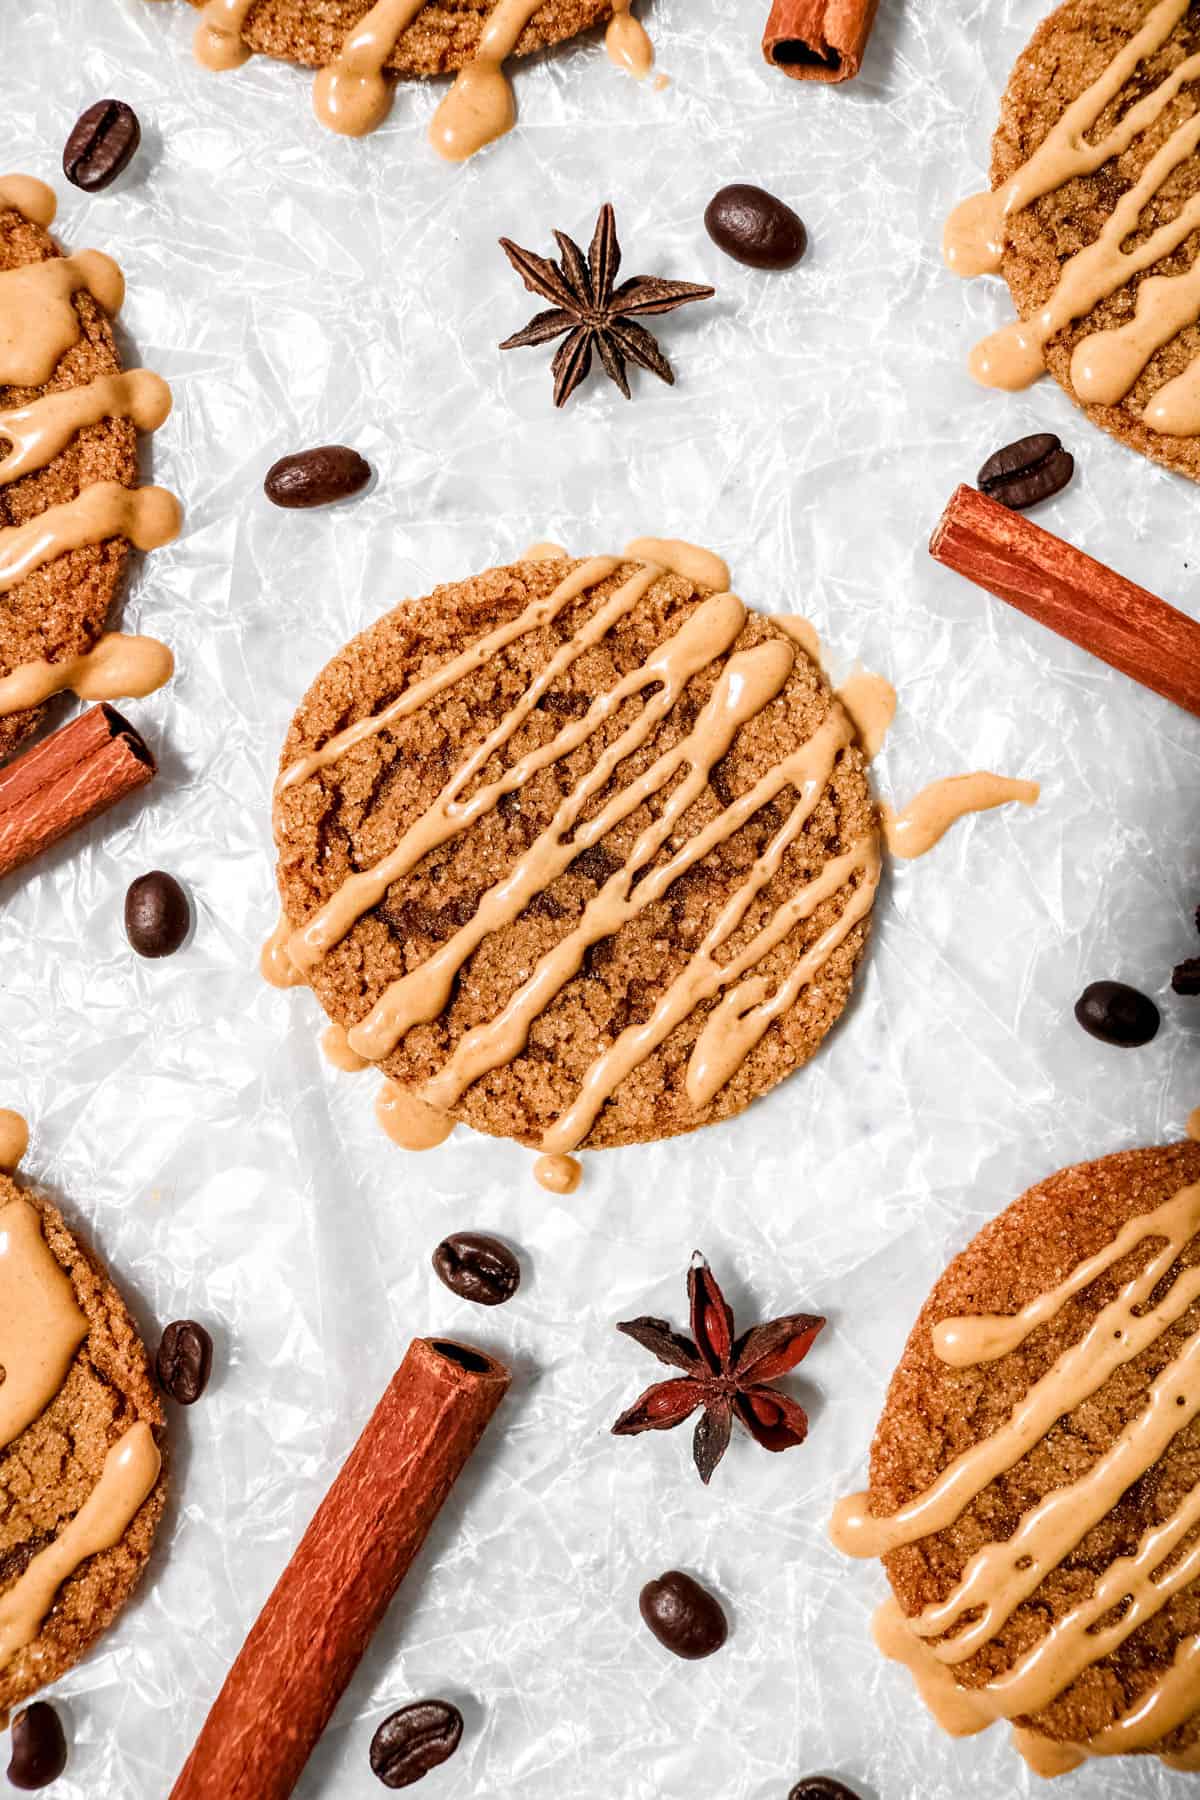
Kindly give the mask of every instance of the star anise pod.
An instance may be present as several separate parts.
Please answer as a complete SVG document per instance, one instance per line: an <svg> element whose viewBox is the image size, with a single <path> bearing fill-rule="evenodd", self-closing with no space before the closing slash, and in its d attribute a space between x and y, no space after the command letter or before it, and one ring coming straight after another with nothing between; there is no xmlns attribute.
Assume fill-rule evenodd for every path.
<svg viewBox="0 0 1200 1800"><path fill-rule="evenodd" d="M653 372L669 385L674 383L673 369L650 332L637 322L640 317L668 312L693 301L713 296L713 287L636 275L613 287L621 260L612 205L606 202L601 209L586 261L577 243L560 230L554 233L561 254L558 262L540 256L503 237L499 242L527 289L552 303L551 310L537 314L526 327L501 343L501 349L545 344L566 334L552 361L555 405L561 407L590 372L593 350L597 353L604 370L628 400L631 396L626 371L627 361Z"/></svg>
<svg viewBox="0 0 1200 1800"><path fill-rule="evenodd" d="M735 1338L733 1314L705 1259L696 1252L688 1276L692 1339L675 1332L665 1320L645 1317L618 1324L617 1328L683 1374L653 1385L613 1424L613 1434L627 1435L672 1428L703 1407L693 1440L693 1456L702 1481L707 1484L727 1449L735 1417L761 1446L776 1453L802 1444L807 1434L808 1419L801 1405L770 1384L802 1362L826 1319L801 1312L760 1325Z"/></svg>

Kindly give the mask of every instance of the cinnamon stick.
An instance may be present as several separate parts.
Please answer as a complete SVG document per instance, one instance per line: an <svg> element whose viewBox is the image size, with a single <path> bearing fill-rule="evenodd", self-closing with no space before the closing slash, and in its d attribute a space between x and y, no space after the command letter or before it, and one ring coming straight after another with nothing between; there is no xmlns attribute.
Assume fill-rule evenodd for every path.
<svg viewBox="0 0 1200 1800"><path fill-rule="evenodd" d="M445 1340L417 1339L410 1348L265 1605L224 1683L169 1800L287 1800L328 1719L435 1518L509 1385L509 1371L481 1353Z"/></svg>
<svg viewBox="0 0 1200 1800"><path fill-rule="evenodd" d="M1128 676L1200 717L1200 623L1040 526L965 484L952 497L930 541L931 556Z"/></svg>
<svg viewBox="0 0 1200 1800"><path fill-rule="evenodd" d="M153 755L138 732L111 705L103 704L86 711L0 771L0 878L19 867L132 792L148 783L157 771Z"/></svg>
<svg viewBox="0 0 1200 1800"><path fill-rule="evenodd" d="M763 52L767 60L792 78L837 83L858 75L877 10L878 0L774 0L763 39Z"/></svg>

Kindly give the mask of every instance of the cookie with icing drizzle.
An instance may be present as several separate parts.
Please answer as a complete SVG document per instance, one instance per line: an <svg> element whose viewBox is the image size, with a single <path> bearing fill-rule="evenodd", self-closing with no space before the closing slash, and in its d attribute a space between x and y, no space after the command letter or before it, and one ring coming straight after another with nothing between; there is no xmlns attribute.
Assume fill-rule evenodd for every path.
<svg viewBox="0 0 1200 1800"><path fill-rule="evenodd" d="M1040 25L1011 74L992 148L990 193L969 198L950 216L945 239L946 260L963 276L1000 270L1009 286L1020 318L977 345L970 362L977 379L1000 388L1025 387L1046 368L1095 423L1134 449L1192 479L1200 479L1200 9L1186 0L1068 0Z"/></svg>
<svg viewBox="0 0 1200 1800"><path fill-rule="evenodd" d="M1200 1143L1116 1154L1060 1172L1033 1188L979 1234L943 1275L920 1314L893 1378L871 1452L869 1489L838 1505L833 1540L850 1555L881 1555L894 1595L876 1618L876 1638L884 1652L907 1665L935 1718L956 1736L1009 1720L1021 1752L1042 1775L1063 1773L1091 1757L1153 1753L1175 1768L1200 1770Z"/></svg>
<svg viewBox="0 0 1200 1800"><path fill-rule="evenodd" d="M666 1137L733 1115L810 1059L843 1011L865 943L879 869L879 824L854 726L817 665L785 630L723 588L728 574L716 558L657 542L580 562L554 550L403 603L341 651L311 687L287 735L273 804L283 922L273 962L308 982L356 1056L378 1064L421 1112L422 1136L434 1143L456 1119L554 1154Z"/></svg>
<svg viewBox="0 0 1200 1800"><path fill-rule="evenodd" d="M148 370L124 370L110 321L124 294L121 272L107 255L91 249L64 256L47 229L56 209L52 190L25 176L0 176L0 759L35 731L50 697L68 687L88 699L120 699L146 694L169 677L171 653L151 639L102 634L123 586L131 544L146 548L169 541L179 526L179 505L164 489L138 486L137 432L160 424L171 408L168 386Z"/></svg>
<svg viewBox="0 0 1200 1800"><path fill-rule="evenodd" d="M167 1494L161 1452L163 1421L142 1343L125 1304L92 1254L82 1248L56 1208L38 1194L0 1173L0 1363L5 1371L0 1398L0 1725L17 1705L74 1665L114 1620L144 1571Z"/></svg>

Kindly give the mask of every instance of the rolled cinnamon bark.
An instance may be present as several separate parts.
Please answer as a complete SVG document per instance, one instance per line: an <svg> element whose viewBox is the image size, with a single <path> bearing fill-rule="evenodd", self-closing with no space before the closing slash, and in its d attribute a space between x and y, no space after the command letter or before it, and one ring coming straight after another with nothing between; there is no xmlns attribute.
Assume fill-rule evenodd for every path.
<svg viewBox="0 0 1200 1800"><path fill-rule="evenodd" d="M154 758L141 736L115 708L106 704L90 708L0 771L0 878L12 871L151 780L157 769Z"/></svg>
<svg viewBox="0 0 1200 1800"><path fill-rule="evenodd" d="M266 1603L215 1702L169 1800L287 1800L328 1719L435 1518L509 1385L509 1371L478 1351L446 1340L417 1339L412 1345Z"/></svg>
<svg viewBox="0 0 1200 1800"><path fill-rule="evenodd" d="M767 60L792 78L837 83L857 76L877 11L878 0L774 0L763 39L763 51Z"/></svg>
<svg viewBox="0 0 1200 1800"><path fill-rule="evenodd" d="M965 484L955 491L930 541L930 553L935 559L1147 687L1200 717L1200 623L1027 518Z"/></svg>

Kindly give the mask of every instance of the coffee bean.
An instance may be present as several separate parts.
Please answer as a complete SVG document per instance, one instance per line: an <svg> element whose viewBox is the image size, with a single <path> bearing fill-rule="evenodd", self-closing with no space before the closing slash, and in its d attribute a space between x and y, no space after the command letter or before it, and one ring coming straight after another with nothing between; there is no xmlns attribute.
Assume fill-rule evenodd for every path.
<svg viewBox="0 0 1200 1800"><path fill-rule="evenodd" d="M782 201L759 187L747 184L733 184L720 189L709 203L704 215L705 226L712 240L729 256L742 263L759 269L780 270L792 267L804 256L807 246L807 230L798 215Z"/></svg>
<svg viewBox="0 0 1200 1800"><path fill-rule="evenodd" d="M1074 1010L1077 1021L1090 1035L1107 1043L1123 1047L1137 1047L1155 1038L1160 1022L1160 1014L1154 1002L1139 991L1121 982L1102 980L1089 985L1077 1001Z"/></svg>
<svg viewBox="0 0 1200 1800"><path fill-rule="evenodd" d="M843 1784L832 1778L821 1776L803 1778L790 1792L788 1800L859 1800L859 1796Z"/></svg>
<svg viewBox="0 0 1200 1800"><path fill-rule="evenodd" d="M295 509L322 506L348 498L365 486L371 475L370 466L357 452L347 446L332 445L317 447L281 458L271 467L264 481L265 494L277 506Z"/></svg>
<svg viewBox="0 0 1200 1800"><path fill-rule="evenodd" d="M984 463L977 476L977 485L982 492L1013 510L1022 510L1047 499L1063 489L1071 479L1074 471L1074 458L1062 446L1059 438L1050 432L1027 436L997 451Z"/></svg>
<svg viewBox="0 0 1200 1800"><path fill-rule="evenodd" d="M656 1581L649 1582L642 1590L639 1602L642 1618L652 1633L665 1648L681 1658L693 1660L710 1656L725 1643L728 1631L726 1616L718 1600L691 1577L680 1571L669 1571Z"/></svg>
<svg viewBox="0 0 1200 1800"><path fill-rule="evenodd" d="M8 1782L19 1790L36 1790L49 1785L63 1773L67 1762L67 1747L62 1725L56 1710L48 1702L36 1701L13 1716L11 1731L11 1759L7 1770Z"/></svg>
<svg viewBox="0 0 1200 1800"><path fill-rule="evenodd" d="M458 1747L463 1732L463 1719L458 1709L450 1703L439 1700L424 1700L400 1709L383 1721L372 1738L369 1755L371 1770L386 1787L397 1789L412 1785L452 1756Z"/></svg>
<svg viewBox="0 0 1200 1800"><path fill-rule="evenodd" d="M63 169L68 180L85 192L96 192L109 186L127 166L138 148L141 136L139 120L131 107L119 100L107 99L96 102L85 111L71 131L64 148Z"/></svg>
<svg viewBox="0 0 1200 1800"><path fill-rule="evenodd" d="M156 870L139 877L127 890L124 913L126 935L134 951L144 958L161 958L172 954L180 948L190 930L191 916L187 895L179 883L168 873Z"/></svg>
<svg viewBox="0 0 1200 1800"><path fill-rule="evenodd" d="M474 1233L455 1233L443 1240L434 1251L432 1260L435 1271L444 1284L459 1297L486 1306L500 1305L511 1299L519 1287L521 1276L520 1264L511 1250L495 1237Z"/></svg>
<svg viewBox="0 0 1200 1800"><path fill-rule="evenodd" d="M1200 958L1187 958L1173 969L1171 986L1173 991L1180 996L1193 997L1200 995Z"/></svg>
<svg viewBox="0 0 1200 1800"><path fill-rule="evenodd" d="M195 1320L174 1321L165 1328L156 1360L156 1371L160 1386L178 1404L186 1406L194 1404L204 1392L211 1374L213 1351L212 1340L207 1330Z"/></svg>

